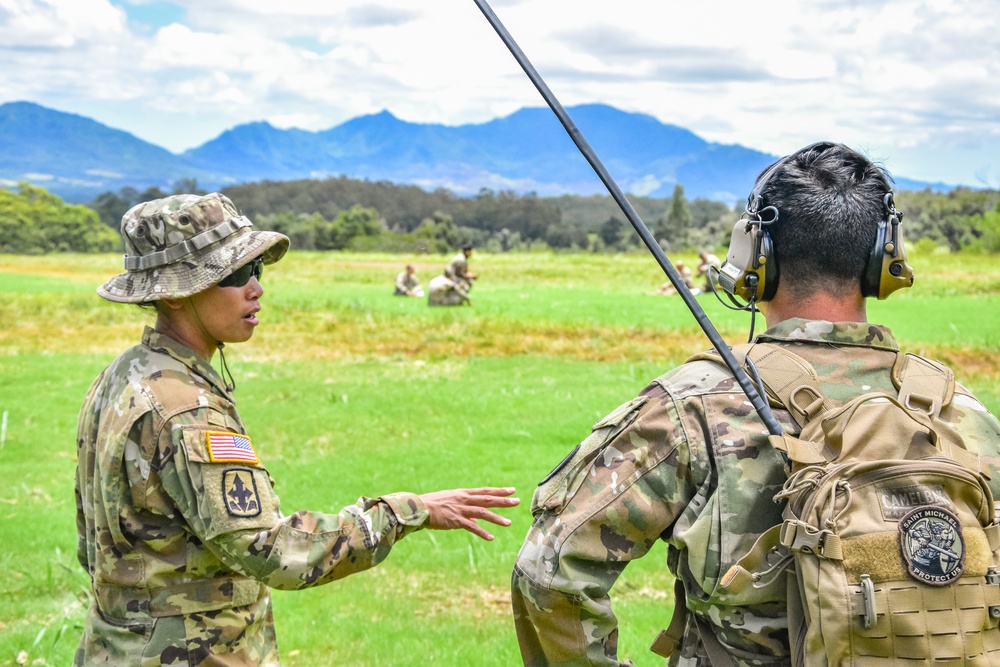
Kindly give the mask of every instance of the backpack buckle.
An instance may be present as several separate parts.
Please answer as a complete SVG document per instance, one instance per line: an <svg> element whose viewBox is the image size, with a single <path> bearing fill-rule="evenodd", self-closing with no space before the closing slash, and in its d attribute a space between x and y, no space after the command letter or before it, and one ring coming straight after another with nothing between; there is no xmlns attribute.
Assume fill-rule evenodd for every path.
<svg viewBox="0 0 1000 667"><path fill-rule="evenodd" d="M791 390L789 394L789 406L797 411L804 416L806 420L814 420L826 407L826 400L824 395L818 392L816 388L807 384L803 384Z"/></svg>
<svg viewBox="0 0 1000 667"><path fill-rule="evenodd" d="M833 560L843 560L843 550L840 538L830 529L819 529L797 520L787 520L782 524L781 535L781 544L789 550L817 556L821 558Z"/></svg>
<svg viewBox="0 0 1000 667"><path fill-rule="evenodd" d="M941 408L940 399L915 393L909 393L902 397L904 407L912 411L919 411L931 416L937 415Z"/></svg>
<svg viewBox="0 0 1000 667"><path fill-rule="evenodd" d="M781 534L781 544L791 551L797 551L808 554L816 554L822 556L823 542L826 535L832 532L828 530L822 530L800 521L790 520L783 523Z"/></svg>

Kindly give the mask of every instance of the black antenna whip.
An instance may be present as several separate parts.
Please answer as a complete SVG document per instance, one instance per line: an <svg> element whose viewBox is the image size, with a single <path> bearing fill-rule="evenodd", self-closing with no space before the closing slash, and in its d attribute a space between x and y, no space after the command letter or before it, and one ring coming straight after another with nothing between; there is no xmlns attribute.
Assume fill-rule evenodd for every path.
<svg viewBox="0 0 1000 667"><path fill-rule="evenodd" d="M485 0L474 0L485 16L563 126L580 151L593 168L687 306L700 326L733 374L767 428L772 435L781 435L783 430L774 417L767 402L762 398L751 380L734 356L731 351L635 210L580 131Z"/></svg>

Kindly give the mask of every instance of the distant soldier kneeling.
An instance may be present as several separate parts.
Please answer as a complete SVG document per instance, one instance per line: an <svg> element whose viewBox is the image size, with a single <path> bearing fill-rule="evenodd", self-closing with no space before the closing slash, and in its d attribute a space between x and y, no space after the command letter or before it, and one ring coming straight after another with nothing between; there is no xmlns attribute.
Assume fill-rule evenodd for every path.
<svg viewBox="0 0 1000 667"><path fill-rule="evenodd" d="M430 281L428 293L428 306L448 306L473 305L463 281L455 281L441 274Z"/></svg>
<svg viewBox="0 0 1000 667"><path fill-rule="evenodd" d="M468 260L472 253L472 245L465 245L457 255L451 259L445 269L444 274L431 280L429 287L428 306L439 306L472 305L469 293L478 275L470 272L468 266Z"/></svg>

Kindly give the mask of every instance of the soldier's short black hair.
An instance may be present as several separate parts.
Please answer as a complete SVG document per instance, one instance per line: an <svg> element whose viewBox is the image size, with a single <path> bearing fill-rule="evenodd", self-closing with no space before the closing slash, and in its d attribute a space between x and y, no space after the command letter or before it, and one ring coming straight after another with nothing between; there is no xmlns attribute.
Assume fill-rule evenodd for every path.
<svg viewBox="0 0 1000 667"><path fill-rule="evenodd" d="M859 287L875 240L878 223L886 217L884 195L892 190L892 179L886 170L858 152L839 144L826 143L793 155L768 180L761 194L767 205L777 207L779 220L767 228L771 235L782 288L799 295L823 291L845 292Z"/></svg>

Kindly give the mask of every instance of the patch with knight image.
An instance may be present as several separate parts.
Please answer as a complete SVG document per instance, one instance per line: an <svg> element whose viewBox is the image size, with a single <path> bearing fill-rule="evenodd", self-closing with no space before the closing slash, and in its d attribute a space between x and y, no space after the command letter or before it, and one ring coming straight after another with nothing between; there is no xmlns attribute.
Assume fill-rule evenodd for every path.
<svg viewBox="0 0 1000 667"><path fill-rule="evenodd" d="M964 571L966 554L960 521L954 513L939 506L926 506L913 509L899 520L900 548L911 576L919 581L936 586L948 585L961 577Z"/></svg>

